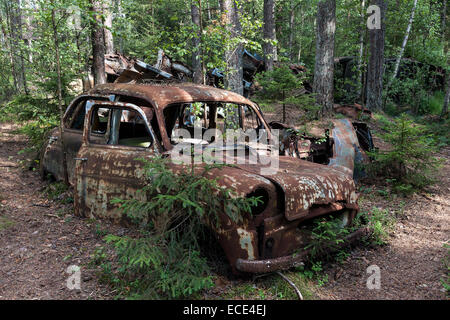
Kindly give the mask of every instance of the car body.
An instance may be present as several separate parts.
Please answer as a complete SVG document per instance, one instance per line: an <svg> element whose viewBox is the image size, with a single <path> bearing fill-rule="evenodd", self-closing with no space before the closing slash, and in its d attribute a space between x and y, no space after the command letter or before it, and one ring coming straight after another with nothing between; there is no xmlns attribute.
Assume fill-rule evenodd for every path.
<svg viewBox="0 0 450 320"><path fill-rule="evenodd" d="M266 131L270 136L274 128L266 122L258 105L236 93L212 87L192 84L162 85L127 84L107 84L96 87L87 93L79 96L69 105L63 119L64 127L62 140L58 128L52 132L41 158L41 171L44 177L49 174L62 181L66 172L70 183L75 189L75 214L82 216L109 219L119 223L125 220L119 208L110 201L115 198L143 197L138 192L146 183L140 158L151 160L156 156L169 154L176 146L173 134L175 127L184 125L185 110L191 110L193 105L199 105L206 110L205 124L212 128L222 125L216 116L223 106L233 105L239 114L239 124L244 128L253 126ZM207 173L213 178L217 178L220 186L233 189L239 197L260 196L263 202L243 217L242 222L233 222L223 213L219 213L221 225L213 230L235 272L265 272L288 268L302 262L299 250L308 245L310 234L304 230L315 217L331 215L341 218L343 226L349 225L358 211L357 196L353 175L354 163L360 151L357 135L350 119L339 119L334 122L334 127L324 142L310 141L308 149L310 153L314 144L323 149L319 163L304 160L298 151L292 156L280 155L277 161L278 167L275 173L262 173L261 163L245 163L213 169Z"/></svg>

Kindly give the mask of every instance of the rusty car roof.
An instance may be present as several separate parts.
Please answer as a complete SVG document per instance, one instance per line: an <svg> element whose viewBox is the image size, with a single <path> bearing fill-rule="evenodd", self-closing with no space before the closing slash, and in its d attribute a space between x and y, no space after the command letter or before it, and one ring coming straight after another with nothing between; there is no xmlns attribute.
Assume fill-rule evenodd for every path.
<svg viewBox="0 0 450 320"><path fill-rule="evenodd" d="M203 102L225 102L250 105L254 106L255 104L239 94L229 91L209 86L190 83L164 84L129 84L110 83L99 85L88 92L91 94L121 94L144 98L155 103L158 108L163 108L174 103L202 101Z"/></svg>

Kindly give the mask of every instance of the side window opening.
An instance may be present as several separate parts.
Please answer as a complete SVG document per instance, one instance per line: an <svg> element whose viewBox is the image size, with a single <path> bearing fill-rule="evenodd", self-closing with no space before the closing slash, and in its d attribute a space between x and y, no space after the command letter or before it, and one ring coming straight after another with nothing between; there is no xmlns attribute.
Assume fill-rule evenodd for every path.
<svg viewBox="0 0 450 320"><path fill-rule="evenodd" d="M249 108L250 107L243 106L244 120L244 125L243 129L244 131L251 130L255 130L262 129L264 128L259 118L253 109Z"/></svg>
<svg viewBox="0 0 450 320"><path fill-rule="evenodd" d="M70 128L73 129L78 130L82 130L84 126L85 110L85 106L86 100L85 100L81 102L80 102L75 111L75 115L73 118L71 123L70 124Z"/></svg>
<svg viewBox="0 0 450 320"><path fill-rule="evenodd" d="M138 112L133 110L116 108L97 108L93 111L93 115L91 121L91 127L89 140L94 143L106 145L118 145L132 147L150 148L153 144L153 140L148 130L144 121Z"/></svg>
<svg viewBox="0 0 450 320"><path fill-rule="evenodd" d="M66 127L70 129L82 131L84 127L85 113L85 109L86 103L89 99L90 98L86 97L82 99L81 99L74 108L72 108L71 114L70 114L66 123ZM103 97L98 97L94 98L97 100L104 101L108 99L104 97Z"/></svg>

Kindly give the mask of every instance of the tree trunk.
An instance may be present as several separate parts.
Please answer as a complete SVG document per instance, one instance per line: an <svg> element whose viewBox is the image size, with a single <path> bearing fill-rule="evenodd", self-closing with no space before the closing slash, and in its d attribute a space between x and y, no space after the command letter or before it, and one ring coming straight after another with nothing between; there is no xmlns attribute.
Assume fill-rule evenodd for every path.
<svg viewBox="0 0 450 320"><path fill-rule="evenodd" d="M414 0L414 1L409 21L406 31L401 48L400 52L396 60L394 70L390 83L395 79L398 73L399 66L403 55L404 50L406 46L409 36L412 25L414 18L415 11L417 4L417 0Z"/></svg>
<svg viewBox="0 0 450 320"><path fill-rule="evenodd" d="M239 12L237 2L236 0L222 0L221 7L225 16L226 29L230 38L227 44L227 47L225 51L226 66L226 74L225 85L227 89L242 95L243 93L243 70L242 63L243 45L238 39L241 35L240 13Z"/></svg>
<svg viewBox="0 0 450 320"><path fill-rule="evenodd" d="M122 4L122 0L114 0L114 4L117 9L118 16L122 17L123 13ZM116 40L118 42L119 48L119 52L122 53L123 53L124 49L123 46L123 38L120 34Z"/></svg>
<svg viewBox="0 0 450 320"><path fill-rule="evenodd" d="M24 90L26 94L28 94L27 90L25 73L25 65L23 57L23 53L21 48L20 41L22 41L22 24L20 4L20 0L13 1L5 1L5 7L8 19L10 46L11 53L12 57L12 68L13 74L16 90L20 92Z"/></svg>
<svg viewBox="0 0 450 320"><path fill-rule="evenodd" d="M32 22L32 18L31 14L26 14L25 17L24 21L25 27L26 32L25 30L24 40L28 49L28 59L29 63L33 63L32 47L33 27ZM30 0L25 0L24 3L25 7L28 11L32 11L32 6L30 2Z"/></svg>
<svg viewBox="0 0 450 320"><path fill-rule="evenodd" d="M0 24L2 35L2 45L6 50L8 55L9 61L11 66L10 67L13 75L15 74L13 57L11 51L8 39L8 34L3 23L3 19L1 13L0 15ZM13 76L14 83L14 86L13 91L18 89L17 88L16 80ZM10 75L6 73L6 78L8 79L8 83L9 83ZM9 87L8 89L8 93L10 91Z"/></svg>
<svg viewBox="0 0 450 320"><path fill-rule="evenodd" d="M193 48L192 57L193 79L194 83L198 83L202 84L204 83L201 56L202 56L201 43L201 29L200 14L200 10L198 5L193 3L191 6L191 13L192 21L196 29L196 35L192 38Z"/></svg>
<svg viewBox="0 0 450 320"><path fill-rule="evenodd" d="M321 0L318 4L316 35L316 50L314 76L313 90L316 94L316 101L322 108L322 114L324 114L332 111L333 107L333 86L334 64L334 45L335 39L336 17L335 18L336 5L335 0Z"/></svg>
<svg viewBox="0 0 450 320"><path fill-rule="evenodd" d="M105 62L105 51L104 30L101 25L102 23L100 16L101 12L101 3L97 0L91 0L91 7L95 17L94 21L91 26L92 30L92 37L91 35L93 58L93 63L94 85L97 85L106 83Z"/></svg>
<svg viewBox="0 0 450 320"><path fill-rule="evenodd" d="M59 126L61 147L63 152L63 171L64 181L67 185L69 183L68 178L67 166L67 162L64 141L63 137L64 131L63 114L64 116L63 109L62 87L61 72L61 67L59 49L59 43L57 25L55 17L55 10L56 9L52 8L51 16L53 32L53 37L55 49L55 53L57 72L57 84L58 104L60 119L60 124ZM53 6L53 0L52 1Z"/></svg>
<svg viewBox="0 0 450 320"><path fill-rule="evenodd" d="M386 4L384 0L373 0L370 4L377 5L380 9L381 28L378 29L374 28L369 30L370 53L367 76L367 107L373 111L382 109L383 73L384 73L384 54L385 32L385 22Z"/></svg>
<svg viewBox="0 0 450 320"><path fill-rule="evenodd" d="M443 118L447 116L448 111L448 107L450 100L450 76L449 72L447 72L446 77L446 92L444 100L443 108L442 109L441 116L439 117Z"/></svg>
<svg viewBox="0 0 450 320"><path fill-rule="evenodd" d="M103 4L103 11L105 18L103 32L104 32L105 50L105 54L113 54L114 52L114 45L112 31L111 33L113 19L112 12L112 1L110 0L104 1Z"/></svg>
<svg viewBox="0 0 450 320"><path fill-rule="evenodd" d="M441 26L442 40L443 42L447 41L447 37L446 39L447 33L447 0L442 0L442 4L441 19Z"/></svg>
<svg viewBox="0 0 450 320"><path fill-rule="evenodd" d="M362 28L360 32L359 57L358 55L358 59L358 90L358 96L361 96L361 92L363 85L362 79L363 69L362 71L363 66L364 44L364 35L366 31L365 24L365 0L361 0L361 26Z"/></svg>
<svg viewBox="0 0 450 320"><path fill-rule="evenodd" d="M302 52L302 41L300 41L298 42L299 48L297 58L297 62L299 63L301 62ZM300 22L300 28L298 29L302 30L304 25L304 15L303 11L301 11Z"/></svg>
<svg viewBox="0 0 450 320"><path fill-rule="evenodd" d="M265 67L266 70L273 70L274 61L277 61L277 47L273 44L276 40L275 21L274 13L275 7L275 0L264 0L264 17L263 40L263 47Z"/></svg>

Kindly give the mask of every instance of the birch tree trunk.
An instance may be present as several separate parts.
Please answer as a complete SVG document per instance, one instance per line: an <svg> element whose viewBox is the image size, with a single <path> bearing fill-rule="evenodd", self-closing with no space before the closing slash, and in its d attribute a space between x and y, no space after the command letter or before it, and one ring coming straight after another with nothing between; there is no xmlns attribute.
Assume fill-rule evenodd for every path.
<svg viewBox="0 0 450 320"><path fill-rule="evenodd" d="M103 32L104 32L105 52L105 54L113 54L114 52L114 45L112 31L111 33L113 19L112 12L112 1L110 0L103 0L103 11L105 18Z"/></svg>
<svg viewBox="0 0 450 320"><path fill-rule="evenodd" d="M406 31L401 48L399 55L397 57L395 64L394 70L390 83L395 79L398 73L399 66L407 43L414 18L416 6L417 6L417 0L414 0L414 1L410 17Z"/></svg>
<svg viewBox="0 0 450 320"><path fill-rule="evenodd" d="M264 17L263 40L263 46L264 58L265 66L266 70L273 70L274 61L277 61L277 47L273 44L276 40L275 21L274 15L275 5L275 0L264 0Z"/></svg>
<svg viewBox="0 0 450 320"><path fill-rule="evenodd" d="M336 5L335 0L321 0L318 4L316 35L316 50L314 76L313 90L316 94L316 102L322 107L321 112L324 114L332 111L333 107L333 87L334 65L334 49L336 22L335 12L336 10Z"/></svg>
<svg viewBox="0 0 450 320"><path fill-rule="evenodd" d="M24 41L25 41L28 48L28 59L30 63L33 63L32 46L33 29L32 22L32 18L31 14L25 14L24 25L25 23L25 30ZM30 1L31 0L24 0L24 5L27 11L31 13L32 7Z"/></svg>
<svg viewBox="0 0 450 320"><path fill-rule="evenodd" d="M92 43L93 63L94 85L97 85L106 83L105 62L105 51L104 30L101 25L102 23L100 16L102 7L98 0L90 0L92 10L95 16L95 22L92 22L91 28L92 33L91 38Z"/></svg>
<svg viewBox="0 0 450 320"><path fill-rule="evenodd" d="M358 96L361 96L361 88L363 87L362 83L362 79L363 69L362 71L363 64L364 44L364 36L366 28L365 27L365 0L361 0L361 24L362 28L360 34L360 40L358 62L358 74L357 72L358 78Z"/></svg>
<svg viewBox="0 0 450 320"><path fill-rule="evenodd" d="M375 28L369 29L370 54L367 75L367 107L371 110L382 110L382 104L383 79L384 69L384 54L385 32L385 19L386 5L385 0L371 0L371 5L377 5L380 9L380 29Z"/></svg>
<svg viewBox="0 0 450 320"><path fill-rule="evenodd" d="M227 89L242 95L243 93L243 70L242 63L243 45L240 40L241 33L240 14L238 8L238 0L222 0L221 8L223 9L223 13L225 17L226 28L230 38L228 42L225 54L226 66L225 84Z"/></svg>
<svg viewBox="0 0 450 320"><path fill-rule="evenodd" d="M196 29L196 35L192 38L193 46L192 59L193 75L193 79L194 83L204 84L202 65L201 58L202 53L201 52L201 33L200 10L197 4L193 3L191 6L191 13L192 21Z"/></svg>

